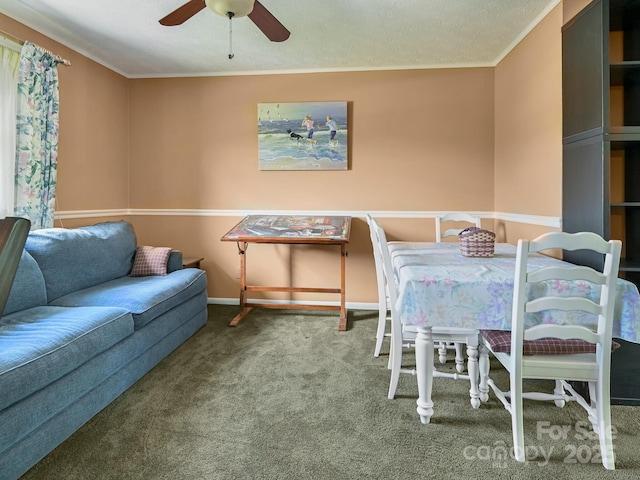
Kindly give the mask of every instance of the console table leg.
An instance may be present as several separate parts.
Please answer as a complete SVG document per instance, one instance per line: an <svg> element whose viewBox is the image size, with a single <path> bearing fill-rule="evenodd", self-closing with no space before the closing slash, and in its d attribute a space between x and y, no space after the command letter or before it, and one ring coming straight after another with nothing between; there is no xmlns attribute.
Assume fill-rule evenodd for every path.
<svg viewBox="0 0 640 480"><path fill-rule="evenodd" d="M240 312L235 316L229 324L229 326L236 327L254 308L255 307L247 306L243 308L242 308Z"/></svg>
<svg viewBox="0 0 640 480"><path fill-rule="evenodd" d="M238 252L240 256L240 289L239 298L240 312L232 320L229 325L234 327L238 325L246 315L247 315L254 309L247 304L246 277L246 253L248 246L248 242L242 242L242 248L240 242L237 242Z"/></svg>
<svg viewBox="0 0 640 480"><path fill-rule="evenodd" d="M347 253L345 244L341 244L341 282L340 305L340 312L339 331L347 331L347 313L345 305L346 301L346 259Z"/></svg>

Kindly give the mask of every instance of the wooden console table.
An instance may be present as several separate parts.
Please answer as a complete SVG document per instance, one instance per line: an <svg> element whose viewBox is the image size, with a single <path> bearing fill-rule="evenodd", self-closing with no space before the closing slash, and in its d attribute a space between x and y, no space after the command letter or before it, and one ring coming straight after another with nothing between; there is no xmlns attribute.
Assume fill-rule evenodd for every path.
<svg viewBox="0 0 640 480"><path fill-rule="evenodd" d="M240 311L229 324L235 326L256 307L328 310L340 310L339 330L344 331L347 327L347 313L345 305L345 268L347 252L346 247L349 241L351 217L339 216L289 216L255 215L246 217L222 237L220 241L233 241L237 243L240 260ZM246 285L246 254L249 243L325 245L340 247L341 259L340 265L341 281L340 288L287 287L257 286ZM285 303L247 303L247 294L252 291L273 292L340 293L340 306Z"/></svg>
<svg viewBox="0 0 640 480"><path fill-rule="evenodd" d="M183 257L183 268L196 268L200 269L200 264L202 263L200 262L204 260L204 257Z"/></svg>

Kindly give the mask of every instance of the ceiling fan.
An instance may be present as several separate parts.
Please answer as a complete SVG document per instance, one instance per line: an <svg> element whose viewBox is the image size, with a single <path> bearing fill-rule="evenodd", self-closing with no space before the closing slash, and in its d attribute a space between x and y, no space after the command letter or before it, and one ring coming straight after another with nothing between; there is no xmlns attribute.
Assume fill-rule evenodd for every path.
<svg viewBox="0 0 640 480"><path fill-rule="evenodd" d="M180 25L202 10L207 7L217 14L223 16L230 18L234 18L248 16L259 29L273 42L281 42L287 40L291 34L258 0L191 0L186 3L160 20L159 23L166 26L171 26Z"/></svg>

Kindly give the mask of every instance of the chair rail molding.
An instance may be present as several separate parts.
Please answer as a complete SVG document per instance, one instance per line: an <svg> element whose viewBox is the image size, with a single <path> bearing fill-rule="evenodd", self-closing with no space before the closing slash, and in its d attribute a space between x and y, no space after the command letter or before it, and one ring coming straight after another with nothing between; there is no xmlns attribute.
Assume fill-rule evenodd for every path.
<svg viewBox="0 0 640 480"><path fill-rule="evenodd" d="M103 210L80 210L58 211L55 215L55 220L126 216L176 216L221 217L243 217L249 215L290 215L313 216L321 215L338 216L348 216L365 219L367 213L376 218L401 218L414 219L435 218L451 211L362 211L337 210L333 211L305 210L263 210L189 209L107 209ZM562 228L562 217L503 212L479 211L464 211L482 218L537 225L555 228Z"/></svg>

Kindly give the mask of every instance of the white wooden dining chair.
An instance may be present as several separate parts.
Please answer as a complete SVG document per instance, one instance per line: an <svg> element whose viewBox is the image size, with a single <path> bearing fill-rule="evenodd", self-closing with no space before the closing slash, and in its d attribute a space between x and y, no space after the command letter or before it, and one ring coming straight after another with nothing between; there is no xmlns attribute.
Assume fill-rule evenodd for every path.
<svg viewBox="0 0 640 480"><path fill-rule="evenodd" d="M462 212L452 212L435 217L436 234L435 237L437 243L441 243L443 238L454 237L457 239L459 233L468 227L472 226L481 227L481 219L477 216ZM447 350L455 350L455 357L456 365L460 365L464 362L463 358L462 345L453 343L444 343L442 342L438 344L439 359L440 363L446 363L447 359ZM447 226L451 227L443 231Z"/></svg>
<svg viewBox="0 0 640 480"><path fill-rule="evenodd" d="M370 236L373 249L378 295L378 322L376 332L376 339L374 351L374 356L379 357L383 344L385 338L391 338L390 328L389 295L383 271L383 262L380 249L377 231L375 227L373 218L370 214L366 214L366 218L369 228Z"/></svg>
<svg viewBox="0 0 640 480"><path fill-rule="evenodd" d="M436 242L441 243L443 238L452 237L457 237L461 231L470 226L475 226L479 228L481 227L481 221L480 217L461 212L453 212L435 217L436 233ZM455 228L449 228L443 231L445 224L449 224L454 222L456 226ZM465 225L461 228L460 223Z"/></svg>
<svg viewBox="0 0 640 480"><path fill-rule="evenodd" d="M574 234L556 232L543 235L532 241L518 241L512 317L512 331L481 331L480 376L481 392L490 387L512 416L512 429L515 457L520 462L526 461L523 426L523 398L555 401L557 406L563 406L565 401L575 401L587 411L588 417L599 437L601 458L606 469L615 469L611 432L610 403L610 368L612 345L612 327L617 278L620 259L621 244L619 240L606 241L596 233L584 232ZM528 269L529 254L549 249L578 250L592 250L604 255L604 266L601 272L586 266L562 265ZM509 391L502 391L489 377L488 349L510 373ZM558 312L575 313L597 319L597 328L592 329L579 325L544 323L553 311L555 318L556 323ZM523 392L523 379L544 379L555 380L556 386L553 393ZM558 295L557 285L566 287L570 281L581 281L580 293ZM589 401L574 390L569 381L589 382ZM542 281L547 283L549 293L541 293ZM536 326L525 325L525 319L530 319Z"/></svg>
<svg viewBox="0 0 640 480"><path fill-rule="evenodd" d="M389 293L387 283L384 272L384 263L382 257L376 224L377 223L370 214L366 214L366 218L369 228L373 250L378 292L378 322L376 332L376 339L374 351L374 356L379 358L385 338L391 338L391 319L389 301ZM465 372L465 364L464 357L462 353L462 344L451 344L457 345L456 364L456 370L460 373ZM443 354L441 343L435 345L439 352L439 359L442 363L446 363L446 346ZM410 345L405 346L407 349Z"/></svg>
<svg viewBox="0 0 640 480"><path fill-rule="evenodd" d="M387 284L384 273L383 261L377 229L375 224L377 223L370 214L366 214L366 218L369 228L373 250L378 292L378 322L376 332L376 339L374 351L374 356L379 358L385 338L391 338L390 328L391 324L391 319L389 303L389 293ZM456 350L456 370L460 373L465 372L465 362L461 343L448 343L440 342L436 344L439 354L439 361L444 364L447 360L446 351L448 345L452 348Z"/></svg>
<svg viewBox="0 0 640 480"><path fill-rule="evenodd" d="M394 399L401 372L415 375L415 369L406 369L402 367L403 348L414 348L417 331L415 326L403 324L396 306L399 293L398 287L395 277L385 232L381 225L375 219L369 218L370 224L375 231L377 243L374 247L379 249L382 264L383 280L386 285L389 301L387 306L391 314L391 336L389 360L389 367L391 375L388 393L388 399ZM471 403L474 408L478 408L480 404L478 385L479 378L478 369L478 346L479 342L478 331L473 329L434 327L432 331L434 342L442 341L459 343L467 345L468 361L468 374L441 372L435 369L432 377L441 377L457 379L465 379L470 381L470 391Z"/></svg>

